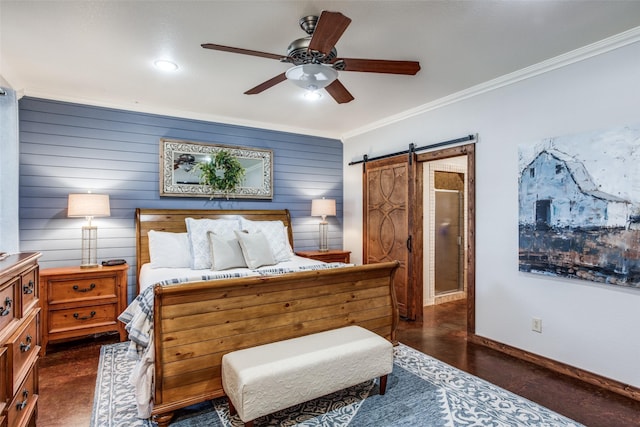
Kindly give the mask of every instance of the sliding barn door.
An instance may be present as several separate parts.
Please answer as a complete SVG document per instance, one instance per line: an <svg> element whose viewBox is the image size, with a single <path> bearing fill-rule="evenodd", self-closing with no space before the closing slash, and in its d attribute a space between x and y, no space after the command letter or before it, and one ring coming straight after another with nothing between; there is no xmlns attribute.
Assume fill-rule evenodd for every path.
<svg viewBox="0 0 640 427"><path fill-rule="evenodd" d="M410 279L412 251L411 218L412 213L411 194L414 190L414 174L415 162L409 163L406 155L364 163L363 197L364 252L363 263L375 263L398 260L400 265L394 276L394 285L399 308L400 316L410 319L416 319L416 306L422 307L421 301L417 305L414 285Z"/></svg>

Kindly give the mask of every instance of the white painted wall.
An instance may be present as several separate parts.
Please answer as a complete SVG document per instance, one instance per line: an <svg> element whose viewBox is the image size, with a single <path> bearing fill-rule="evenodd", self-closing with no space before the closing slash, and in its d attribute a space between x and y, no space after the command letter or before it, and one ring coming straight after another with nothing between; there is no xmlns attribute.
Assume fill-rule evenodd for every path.
<svg viewBox="0 0 640 427"><path fill-rule="evenodd" d="M4 95L0 95L0 252L15 253L19 251L18 221L19 211L18 187L19 167L18 138L18 106L15 91L9 87L0 75L0 85L3 89Z"/></svg>
<svg viewBox="0 0 640 427"><path fill-rule="evenodd" d="M637 38L625 46L592 56L587 55L580 61L533 75L528 78L435 108L424 108L421 113L367 132L345 138L344 151L345 162L406 149L410 143L422 146L471 134L478 133L479 141L476 146L476 334L640 388L640 341L637 337L640 324L640 290L601 285L586 281L552 278L518 272L518 144L538 141L542 138L570 134L640 122L640 42ZM362 166L344 166L344 247L352 251L353 262L362 262ZM543 334L531 331L532 316L542 318Z"/></svg>

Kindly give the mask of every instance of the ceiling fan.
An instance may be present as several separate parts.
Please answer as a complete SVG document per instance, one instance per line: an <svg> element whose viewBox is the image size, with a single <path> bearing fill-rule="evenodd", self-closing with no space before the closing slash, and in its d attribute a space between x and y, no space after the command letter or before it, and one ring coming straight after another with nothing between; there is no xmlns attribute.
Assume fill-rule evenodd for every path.
<svg viewBox="0 0 640 427"><path fill-rule="evenodd" d="M272 78L245 92L248 95L260 93L288 79L298 86L313 92L323 88L339 103L348 103L354 99L350 92L337 79L339 71L372 72L377 73L415 75L420 69L419 62L412 61L342 58L337 57L335 45L350 23L351 19L338 12L323 11L320 16L307 16L302 18L298 24L309 36L293 41L288 47L286 56L240 48L231 47L209 43L201 44L203 48L279 60L279 61L294 64L289 70Z"/></svg>

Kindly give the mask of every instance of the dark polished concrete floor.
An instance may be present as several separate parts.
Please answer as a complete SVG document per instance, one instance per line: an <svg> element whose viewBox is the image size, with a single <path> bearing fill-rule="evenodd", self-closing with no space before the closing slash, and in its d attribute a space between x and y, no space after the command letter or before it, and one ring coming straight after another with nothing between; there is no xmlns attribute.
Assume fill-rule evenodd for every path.
<svg viewBox="0 0 640 427"><path fill-rule="evenodd" d="M590 427L615 427L640 426L640 402L615 394L484 347L466 342L465 303L458 301L425 308L423 324L401 321L398 333L399 341L465 371L475 375L571 418ZM101 344L117 342L117 337L109 336L50 347L48 354L40 360L40 389L38 427L81 427L89 425L92 408L98 359Z"/></svg>

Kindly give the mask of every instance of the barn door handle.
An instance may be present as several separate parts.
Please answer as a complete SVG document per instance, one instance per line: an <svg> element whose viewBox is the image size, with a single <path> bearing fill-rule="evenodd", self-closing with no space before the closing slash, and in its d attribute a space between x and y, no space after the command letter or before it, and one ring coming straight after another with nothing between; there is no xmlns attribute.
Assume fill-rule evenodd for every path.
<svg viewBox="0 0 640 427"><path fill-rule="evenodd" d="M412 252L412 236L409 236L406 243L407 248L409 252Z"/></svg>

